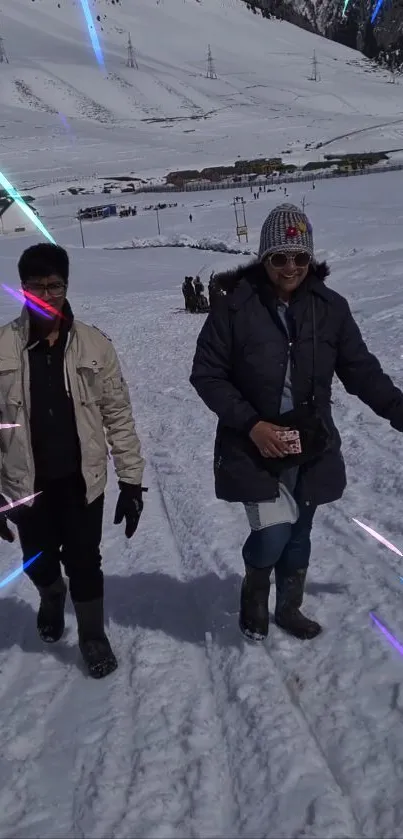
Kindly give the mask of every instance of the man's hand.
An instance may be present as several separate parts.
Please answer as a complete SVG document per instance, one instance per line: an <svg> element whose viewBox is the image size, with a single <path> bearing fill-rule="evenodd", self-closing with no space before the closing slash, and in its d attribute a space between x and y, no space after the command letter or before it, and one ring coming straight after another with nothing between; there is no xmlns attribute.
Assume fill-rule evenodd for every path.
<svg viewBox="0 0 403 839"><path fill-rule="evenodd" d="M148 491L147 488L144 488L139 485L133 485L120 481L119 482L120 493L118 499L115 513L114 524L120 524L124 517L126 521L125 536L130 539L134 534L137 528L143 508L142 493Z"/></svg>
<svg viewBox="0 0 403 839"><path fill-rule="evenodd" d="M277 426L271 423L260 421L252 428L249 436L255 444L264 458L271 458L284 457L290 453L290 448L289 443L281 440L278 435L279 433L290 430L288 428Z"/></svg>
<svg viewBox="0 0 403 839"><path fill-rule="evenodd" d="M0 513L0 539L7 541L11 543L15 540L15 536L12 530L9 528L7 518L7 511L3 511L5 512ZM4 496L0 494L0 509L8 506L7 500Z"/></svg>

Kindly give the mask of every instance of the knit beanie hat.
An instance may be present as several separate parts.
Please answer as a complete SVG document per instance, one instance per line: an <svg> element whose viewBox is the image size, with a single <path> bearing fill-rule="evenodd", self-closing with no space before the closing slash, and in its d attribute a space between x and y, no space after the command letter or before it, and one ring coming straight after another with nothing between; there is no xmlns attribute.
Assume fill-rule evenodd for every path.
<svg viewBox="0 0 403 839"><path fill-rule="evenodd" d="M296 206L291 204L282 204L274 208L268 216L262 226L258 258L261 262L269 254L277 252L296 252L305 251L314 259L312 226L304 212Z"/></svg>

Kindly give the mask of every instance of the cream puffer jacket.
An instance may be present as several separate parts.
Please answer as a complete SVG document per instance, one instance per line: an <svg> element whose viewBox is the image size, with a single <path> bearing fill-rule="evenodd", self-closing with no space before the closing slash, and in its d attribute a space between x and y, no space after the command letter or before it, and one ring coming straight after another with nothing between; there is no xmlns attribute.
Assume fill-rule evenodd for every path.
<svg viewBox="0 0 403 839"><path fill-rule="evenodd" d="M97 328L74 320L68 336L65 353L65 383L73 401L78 435L81 448L82 473L85 481L87 502L91 503L103 492L106 484L108 452L106 439L110 447L117 476L121 480L130 484L141 484L144 466L140 451L140 443L135 429L129 392L121 371L117 355L110 339ZM0 424L19 424L18 428L0 429L0 491L13 502L33 494L35 474L30 431L30 391L28 350L29 326L28 311L24 308L20 317L0 328Z"/></svg>

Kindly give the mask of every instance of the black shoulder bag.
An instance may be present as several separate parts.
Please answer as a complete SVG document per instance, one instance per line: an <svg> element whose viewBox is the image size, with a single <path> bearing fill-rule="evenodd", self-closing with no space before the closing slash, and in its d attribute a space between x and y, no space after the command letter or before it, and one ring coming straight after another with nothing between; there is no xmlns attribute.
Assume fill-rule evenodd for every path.
<svg viewBox="0 0 403 839"><path fill-rule="evenodd" d="M313 368L312 391L307 401L295 408L270 419L269 421L278 426L287 427L294 430L298 430L300 439L302 452L298 454L290 454L283 458L264 458L266 467L271 473L278 475L284 470L299 466L321 457L330 445L332 437L331 433L320 414L317 404L316 395L316 375L317 345L315 303L312 295L311 302L313 338Z"/></svg>

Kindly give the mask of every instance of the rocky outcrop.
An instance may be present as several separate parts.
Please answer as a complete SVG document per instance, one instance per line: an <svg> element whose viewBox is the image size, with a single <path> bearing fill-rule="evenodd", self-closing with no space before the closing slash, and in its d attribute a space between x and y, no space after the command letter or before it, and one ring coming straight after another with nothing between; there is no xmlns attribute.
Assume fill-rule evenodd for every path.
<svg viewBox="0 0 403 839"><path fill-rule="evenodd" d="M344 0L244 0L253 13L261 13L265 16L280 18L362 52L368 57L393 70L403 69L403 4L385 0L373 25L371 19L377 0L349 0L346 13L343 17Z"/></svg>

